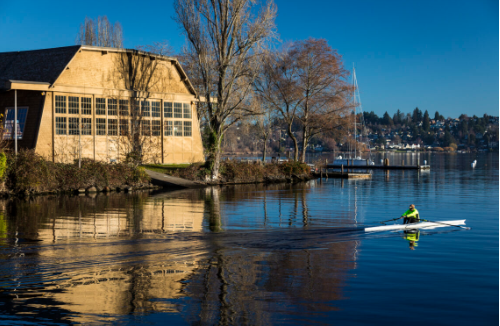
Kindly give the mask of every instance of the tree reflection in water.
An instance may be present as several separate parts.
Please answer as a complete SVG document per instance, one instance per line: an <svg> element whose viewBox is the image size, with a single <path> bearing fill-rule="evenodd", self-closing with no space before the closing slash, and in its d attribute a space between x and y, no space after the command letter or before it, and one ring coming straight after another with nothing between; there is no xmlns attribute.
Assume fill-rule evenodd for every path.
<svg viewBox="0 0 500 326"><path fill-rule="evenodd" d="M9 320L9 316L22 314L21 320L32 321L42 318L57 323L72 323L117 322L160 313L179 314L188 323L238 325L272 324L274 320L293 315L299 309L304 312L324 312L336 309L333 302L343 298L342 288L355 265L357 241L354 236L335 228L311 228L311 218L307 203L307 192L311 184L294 185L253 185L158 193L116 194L68 197L38 197L28 201L14 200L2 202L4 215L2 228L0 253L3 262L0 271L2 304L0 308L0 320ZM235 228L226 228L227 220L237 218L236 209L241 209L254 219ZM282 209L288 216L288 222L281 225Z"/></svg>

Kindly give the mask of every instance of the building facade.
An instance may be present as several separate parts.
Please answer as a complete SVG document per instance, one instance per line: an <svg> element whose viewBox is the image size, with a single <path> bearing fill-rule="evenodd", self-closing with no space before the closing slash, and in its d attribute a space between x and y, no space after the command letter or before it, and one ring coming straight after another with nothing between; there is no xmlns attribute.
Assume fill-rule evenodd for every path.
<svg viewBox="0 0 500 326"><path fill-rule="evenodd" d="M197 94L178 61L174 58L133 50L108 48L78 45L60 48L30 51L0 53L0 113L3 109L4 140L14 142L14 133L17 124L17 143L19 148L31 148L47 159L56 162L72 162L80 157L110 162L123 161L132 153L141 155L144 163L191 163L204 161L204 157L197 111ZM17 121L14 115L17 106Z"/></svg>

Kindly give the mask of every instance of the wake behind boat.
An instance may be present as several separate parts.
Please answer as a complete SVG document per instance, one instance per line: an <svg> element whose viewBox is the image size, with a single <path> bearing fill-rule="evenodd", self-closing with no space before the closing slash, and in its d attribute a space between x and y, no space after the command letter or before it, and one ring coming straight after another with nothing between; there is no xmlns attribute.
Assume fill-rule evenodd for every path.
<svg viewBox="0 0 500 326"><path fill-rule="evenodd" d="M364 228L364 231L367 232L387 231L396 230L421 229L431 229L441 227L448 227L452 226L459 227L467 229L471 229L467 227L463 227L460 225L465 225L465 220L440 221L424 221L423 222L406 224L388 225Z"/></svg>

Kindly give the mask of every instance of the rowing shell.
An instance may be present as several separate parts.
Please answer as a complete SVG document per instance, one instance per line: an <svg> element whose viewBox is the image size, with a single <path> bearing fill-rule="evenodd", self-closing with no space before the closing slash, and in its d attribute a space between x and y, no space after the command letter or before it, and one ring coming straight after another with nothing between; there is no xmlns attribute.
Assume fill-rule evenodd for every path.
<svg viewBox="0 0 500 326"><path fill-rule="evenodd" d="M465 225L465 220L456 220L452 221L427 222L425 222L395 225L388 225L372 227L364 228L365 232L386 231L395 230L418 229L428 229L440 227L454 226Z"/></svg>

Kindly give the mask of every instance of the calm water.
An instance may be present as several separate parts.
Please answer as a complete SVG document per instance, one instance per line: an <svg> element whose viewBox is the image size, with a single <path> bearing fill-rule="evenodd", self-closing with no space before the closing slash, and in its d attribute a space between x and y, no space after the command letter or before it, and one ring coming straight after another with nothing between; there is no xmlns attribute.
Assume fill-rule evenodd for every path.
<svg viewBox="0 0 500 326"><path fill-rule="evenodd" d="M470 155L422 154L420 158L431 164L431 172L401 171L374 171L372 180L354 181L332 179L293 185L250 185L178 192L99 195L95 197L39 198L29 201L0 201L0 324L42 324L53 325L75 323L95 324L250 325L499 325L499 163L497 154ZM468 231L451 227L422 231L414 251L402 231L367 234L359 231L362 227L400 216L411 202L416 205L422 217L431 220L467 219ZM391 154L391 162L411 164L417 154ZM470 163L478 159L477 167L471 170Z"/></svg>

